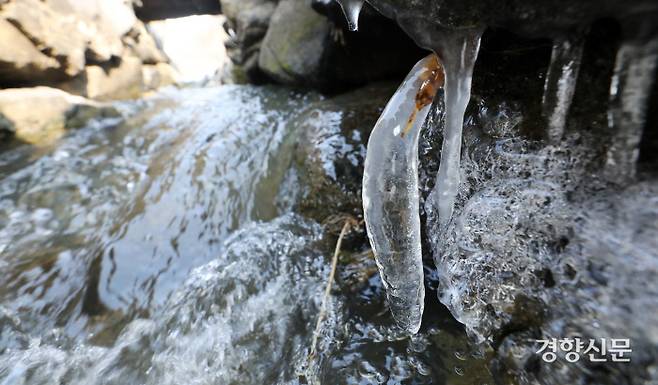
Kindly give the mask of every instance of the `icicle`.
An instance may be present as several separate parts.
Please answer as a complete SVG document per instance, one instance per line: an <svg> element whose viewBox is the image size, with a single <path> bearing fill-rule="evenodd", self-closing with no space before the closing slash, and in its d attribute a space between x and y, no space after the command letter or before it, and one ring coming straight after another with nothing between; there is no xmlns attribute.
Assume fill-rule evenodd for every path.
<svg viewBox="0 0 658 385"><path fill-rule="evenodd" d="M560 141L563 137L567 118L574 94L577 79L585 40L583 34L577 34L575 38L569 39L562 39L555 41L553 46L550 63L546 77L542 102L543 114L548 124L548 136L550 141L554 143Z"/></svg>
<svg viewBox="0 0 658 385"><path fill-rule="evenodd" d="M358 31L358 21L361 10L365 0L335 0L340 4L348 23L348 27L350 31Z"/></svg>
<svg viewBox="0 0 658 385"><path fill-rule="evenodd" d="M472 75L480 44L481 30L477 29L470 29L463 31L447 31L436 37L438 46L435 50L442 59L445 73L445 123L440 166L437 174L435 187L429 198L434 208L438 210L440 231L444 231L450 221L454 207L460 181L460 161L463 123L465 111L470 98Z"/></svg>
<svg viewBox="0 0 658 385"><path fill-rule="evenodd" d="M617 55L610 91L610 105L608 113L608 121L610 128L614 131L611 143L608 149L604 169L604 175L610 182L623 183L633 179L636 172L636 164L639 154L639 146L646 117L647 108L658 58L658 37L647 41L632 41L622 43Z"/></svg>
<svg viewBox="0 0 658 385"><path fill-rule="evenodd" d="M437 88L442 85L443 75L438 58L433 54L418 62L390 100L372 131L368 144L363 181L364 216L369 237L386 292L392 315L399 327L409 333L416 333L420 327L424 304L424 287L420 232L418 177L418 140L420 129L427 115Z"/></svg>

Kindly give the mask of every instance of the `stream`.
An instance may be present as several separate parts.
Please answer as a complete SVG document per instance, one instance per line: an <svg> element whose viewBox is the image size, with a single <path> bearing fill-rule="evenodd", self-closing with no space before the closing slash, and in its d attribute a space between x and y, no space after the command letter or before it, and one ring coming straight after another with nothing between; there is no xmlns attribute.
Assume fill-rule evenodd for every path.
<svg viewBox="0 0 658 385"><path fill-rule="evenodd" d="M297 136L296 119L320 96L271 87L223 86L199 88L169 89L142 100L116 103L123 117L94 121L46 148L14 144L0 154L0 384L372 384L491 384L483 355L471 346L464 330L436 300L437 275L431 267L425 266L426 286L430 293L420 332L410 338L396 328L387 308L384 289L369 251L342 257L320 336L317 357L308 359L312 336L330 268L336 237L321 225L294 212L300 186L292 158Z"/></svg>

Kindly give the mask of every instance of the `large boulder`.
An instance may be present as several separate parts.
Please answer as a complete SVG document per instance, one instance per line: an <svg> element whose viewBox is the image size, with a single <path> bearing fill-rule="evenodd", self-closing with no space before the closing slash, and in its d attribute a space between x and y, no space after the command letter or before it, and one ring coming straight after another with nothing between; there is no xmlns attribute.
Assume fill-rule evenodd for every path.
<svg viewBox="0 0 658 385"><path fill-rule="evenodd" d="M85 124L89 119L100 116L118 116L118 112L110 106L69 94L61 90L47 87L35 87L35 88L0 89L0 130L11 131L16 138L22 141L34 144L46 144L58 138L64 134L66 128L74 128ZM35 113L35 106L38 106L38 113Z"/></svg>

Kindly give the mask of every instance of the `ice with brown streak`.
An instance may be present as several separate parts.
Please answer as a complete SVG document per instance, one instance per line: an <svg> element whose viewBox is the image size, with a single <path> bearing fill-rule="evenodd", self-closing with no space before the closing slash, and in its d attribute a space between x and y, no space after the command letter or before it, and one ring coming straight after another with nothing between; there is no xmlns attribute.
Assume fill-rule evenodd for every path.
<svg viewBox="0 0 658 385"><path fill-rule="evenodd" d="M429 111L434 96L443 83L443 71L437 55L432 54L418 62L389 101L373 130L368 143L363 182L364 215L369 238L387 295L389 306L396 324L406 333L413 334L419 330L424 306L424 294L423 271L420 229L418 180L418 143L419 133Z"/></svg>

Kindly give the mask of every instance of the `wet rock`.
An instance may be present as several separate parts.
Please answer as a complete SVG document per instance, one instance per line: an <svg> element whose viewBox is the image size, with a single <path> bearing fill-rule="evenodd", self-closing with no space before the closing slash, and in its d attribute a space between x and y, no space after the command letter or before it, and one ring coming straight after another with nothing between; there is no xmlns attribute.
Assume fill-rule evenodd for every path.
<svg viewBox="0 0 658 385"><path fill-rule="evenodd" d="M117 65L93 65L85 67L84 72L74 80L66 83L60 84L61 88L75 94L81 95L93 99L103 100L136 98L140 96L143 88L143 83L142 62L138 57L123 57Z"/></svg>
<svg viewBox="0 0 658 385"><path fill-rule="evenodd" d="M262 40L267 31L270 19L276 6L276 2L272 0L221 0L222 11L227 19L224 28L229 36L229 40L226 44L227 53L235 67L234 71L239 73L236 78L243 77L252 82L258 83L264 81L265 77L259 67L259 54Z"/></svg>
<svg viewBox="0 0 658 385"><path fill-rule="evenodd" d="M42 53L13 25L6 20L0 18L0 39L3 43L3 48L0 52L0 84L5 84L9 85L25 83L36 80L46 80L59 75L60 64L53 58Z"/></svg>
<svg viewBox="0 0 658 385"><path fill-rule="evenodd" d="M320 221L337 214L362 215L361 186L365 148L370 132L390 96L395 90L395 84L381 83L372 85L341 95L315 103L309 107L295 123L299 137L295 155L295 162L303 192L298 207L301 212L308 216Z"/></svg>
<svg viewBox="0 0 658 385"><path fill-rule="evenodd" d="M82 126L90 119L97 116L117 116L118 112L111 107L77 96L72 95L57 89L46 87L7 89L0 90L0 128L13 133L17 139L34 144L45 144L63 135L65 128L72 128ZM39 114L34 114L35 106L39 107Z"/></svg>

